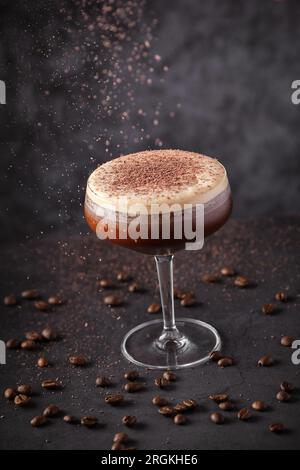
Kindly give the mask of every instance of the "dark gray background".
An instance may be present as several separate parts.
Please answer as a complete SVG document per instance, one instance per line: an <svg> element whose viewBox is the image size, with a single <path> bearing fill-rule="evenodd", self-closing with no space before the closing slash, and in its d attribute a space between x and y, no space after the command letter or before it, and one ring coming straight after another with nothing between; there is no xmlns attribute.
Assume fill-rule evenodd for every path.
<svg viewBox="0 0 300 470"><path fill-rule="evenodd" d="M228 168L234 192L236 216L295 213L299 195L299 144L300 106L293 105L290 98L292 81L300 78L300 3L296 0L277 1L271 0L201 0L146 1L138 21L122 54L130 56L133 42L145 40L145 26L153 30L150 54L162 55L162 63L154 66L152 86L140 86L126 76L126 70L120 70L126 84L118 88L118 98L125 98L128 87L134 92L134 102L129 119L121 121L119 111L108 118L99 111L99 85L93 78L95 70L89 51L97 54L102 65L100 71L111 66L109 55L99 46L98 33L91 32L83 19L77 2L48 1L44 0L38 2L1 0L0 77L7 84L7 104L0 107L1 139L1 240L12 240L36 237L55 230L86 231L81 208L86 180L90 172L97 164L120 154L157 146L160 138L163 147L189 149L220 157ZM74 48L78 43L85 46L76 56ZM86 8L92 19L95 14L95 6ZM148 114L139 119L137 111L140 107ZM159 108L158 126L152 123ZM96 99L88 99L89 93L95 93ZM170 67L168 73L163 72L163 65ZM126 139L120 137L120 130L124 131ZM108 135L110 140L109 148L105 144ZM66 19L71 10L72 19Z"/></svg>

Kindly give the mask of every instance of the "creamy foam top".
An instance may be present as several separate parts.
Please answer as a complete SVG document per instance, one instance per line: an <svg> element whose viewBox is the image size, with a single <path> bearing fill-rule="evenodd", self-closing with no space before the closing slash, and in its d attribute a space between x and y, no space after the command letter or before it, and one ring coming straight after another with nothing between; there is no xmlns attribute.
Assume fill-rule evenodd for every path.
<svg viewBox="0 0 300 470"><path fill-rule="evenodd" d="M110 161L97 168L89 177L87 188L87 199L100 207L113 206L120 212L131 212L130 207L137 204L142 204L149 210L152 204L186 204L207 203L224 191L228 186L228 181L226 171L222 164L216 159L196 153L178 150L154 150L130 154ZM126 197L128 205L124 206L121 197Z"/></svg>

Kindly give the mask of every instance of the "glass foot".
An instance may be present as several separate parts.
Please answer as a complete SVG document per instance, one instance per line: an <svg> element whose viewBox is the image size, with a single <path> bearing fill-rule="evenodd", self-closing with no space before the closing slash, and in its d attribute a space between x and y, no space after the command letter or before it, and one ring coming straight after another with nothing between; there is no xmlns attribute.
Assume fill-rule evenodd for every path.
<svg viewBox="0 0 300 470"><path fill-rule="evenodd" d="M162 345L159 339L162 337L163 321L159 319L143 323L130 330L125 336L122 343L121 348L123 354L127 360L139 366L151 369L179 369L197 366L208 361L211 353L221 349L221 340L219 334L215 328L209 324L202 321L190 318L180 318L176 321L176 325L180 333L180 341L169 340Z"/></svg>

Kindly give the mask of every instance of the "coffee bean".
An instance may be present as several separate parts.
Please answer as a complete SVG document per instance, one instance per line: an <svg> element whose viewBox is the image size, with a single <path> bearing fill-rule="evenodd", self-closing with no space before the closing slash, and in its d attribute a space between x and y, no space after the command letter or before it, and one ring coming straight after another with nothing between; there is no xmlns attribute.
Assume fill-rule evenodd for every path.
<svg viewBox="0 0 300 470"><path fill-rule="evenodd" d="M58 380L54 379L47 379L43 381L42 382L42 387L47 390L53 390L61 388L61 384Z"/></svg>
<svg viewBox="0 0 300 470"><path fill-rule="evenodd" d="M122 394L110 394L105 397L105 403L115 406L116 405L118 405L123 401L124 397Z"/></svg>
<svg viewBox="0 0 300 470"><path fill-rule="evenodd" d="M183 405L187 408L185 409L191 410L197 407L198 404L197 404L196 400L192 399L186 399L182 401Z"/></svg>
<svg viewBox="0 0 300 470"><path fill-rule="evenodd" d="M85 366L88 362L87 358L83 356L79 355L72 355L74 356L70 356L68 360L69 360L69 363L75 366Z"/></svg>
<svg viewBox="0 0 300 470"><path fill-rule="evenodd" d="M274 362L274 361L271 355L269 354L261 357L258 361L257 365L261 367L266 367L271 366Z"/></svg>
<svg viewBox="0 0 300 470"><path fill-rule="evenodd" d="M129 280L130 278L129 274L124 271L121 271L117 273L117 280L123 282L125 282Z"/></svg>
<svg viewBox="0 0 300 470"><path fill-rule="evenodd" d="M230 401L226 401L219 403L218 406L222 411L230 411L233 407L233 406Z"/></svg>
<svg viewBox="0 0 300 470"><path fill-rule="evenodd" d="M89 428L94 427L97 423L98 421L96 417L92 416L85 416L81 418L81 425L82 425Z"/></svg>
<svg viewBox="0 0 300 470"><path fill-rule="evenodd" d="M124 374L124 378L127 380L132 381L134 381L139 378L139 372L135 370L131 370L129 371Z"/></svg>
<svg viewBox="0 0 300 470"><path fill-rule="evenodd" d="M137 421L137 418L134 416L129 415L125 415L124 417L123 415L122 422L123 424L128 427L131 427L135 425Z"/></svg>
<svg viewBox="0 0 300 470"><path fill-rule="evenodd" d="M281 390L289 393L293 391L294 390L294 386L290 383L285 381L280 384L280 388Z"/></svg>
<svg viewBox="0 0 300 470"><path fill-rule="evenodd" d="M52 341L57 339L57 333L52 329L53 328L47 327L42 330L42 334L41 332L43 338L49 341Z"/></svg>
<svg viewBox="0 0 300 470"><path fill-rule="evenodd" d="M38 298L39 296L39 294L37 290L35 289L28 289L30 290L25 290L21 293L21 297L28 300L33 300Z"/></svg>
<svg viewBox="0 0 300 470"><path fill-rule="evenodd" d="M280 433L284 431L284 425L281 423L274 423L269 426L269 431L275 433Z"/></svg>
<svg viewBox="0 0 300 470"><path fill-rule="evenodd" d="M222 368L228 367L233 365L233 359L230 357L224 357L220 359L217 364L218 364L219 367Z"/></svg>
<svg viewBox="0 0 300 470"><path fill-rule="evenodd" d="M15 296L11 294L6 296L5 296L3 301L4 303L4 305L9 306L15 306L17 304L17 300Z"/></svg>
<svg viewBox="0 0 300 470"><path fill-rule="evenodd" d="M9 388L5 389L4 393L4 397L9 400L13 400L15 397L17 393L16 392L13 388Z"/></svg>
<svg viewBox="0 0 300 470"><path fill-rule="evenodd" d="M228 394L212 394L214 395L210 395L209 398L211 400L218 404L218 403L225 402L229 400L229 398Z"/></svg>
<svg viewBox="0 0 300 470"><path fill-rule="evenodd" d="M34 350L38 347L37 346L35 342L31 340L25 340L21 342L21 348L25 350Z"/></svg>
<svg viewBox="0 0 300 470"><path fill-rule="evenodd" d="M124 445L119 442L114 442L111 447L111 450L125 450Z"/></svg>
<svg viewBox="0 0 300 470"><path fill-rule="evenodd" d="M175 409L171 406L165 405L167 406L160 407L158 410L159 413L165 416L169 417L174 415L175 413Z"/></svg>
<svg viewBox="0 0 300 470"><path fill-rule="evenodd" d="M187 411L188 409L188 407L182 402L180 402L176 404L174 408L175 412L180 414Z"/></svg>
<svg viewBox="0 0 300 470"><path fill-rule="evenodd" d="M174 288L173 292L174 298L179 300L183 299L186 294L183 291L176 288Z"/></svg>
<svg viewBox="0 0 300 470"><path fill-rule="evenodd" d="M176 414L173 420L176 425L182 425L186 423L186 417L182 414Z"/></svg>
<svg viewBox="0 0 300 470"><path fill-rule="evenodd" d="M220 281L220 278L217 276L213 274L204 274L201 279L202 281L203 282L207 284L214 283L216 283Z"/></svg>
<svg viewBox="0 0 300 470"><path fill-rule="evenodd" d="M176 374L174 372L170 371L165 371L163 374L163 378L169 382L177 381L176 380Z"/></svg>
<svg viewBox="0 0 300 470"><path fill-rule="evenodd" d="M134 393L143 389L144 388L144 384L141 382L137 382L137 381L135 382L129 382L124 385L124 390L129 393Z"/></svg>
<svg viewBox="0 0 300 470"><path fill-rule="evenodd" d="M17 387L17 391L19 394L23 394L29 396L32 394L32 389L29 385L23 384L22 384Z"/></svg>
<svg viewBox="0 0 300 470"><path fill-rule="evenodd" d="M276 395L276 399L281 402L285 402L289 401L291 397L289 393L283 390L279 391Z"/></svg>
<svg viewBox="0 0 300 470"><path fill-rule="evenodd" d="M252 416L251 413L248 408L243 408L238 412L237 416L239 420L244 421L249 420L251 417Z"/></svg>
<svg viewBox="0 0 300 470"><path fill-rule="evenodd" d="M119 432L115 434L113 438L113 442L116 443L116 442L120 443L124 443L128 441L128 439L129 439L127 434L123 432Z"/></svg>
<svg viewBox="0 0 300 470"><path fill-rule="evenodd" d="M277 309L277 306L275 304L269 303L267 303L262 306L262 313L266 315L270 315L274 313Z"/></svg>
<svg viewBox="0 0 300 470"><path fill-rule="evenodd" d="M52 417L56 416L60 413L60 409L55 405L54 404L50 404L44 409L43 414L46 417Z"/></svg>
<svg viewBox="0 0 300 470"><path fill-rule="evenodd" d="M113 287L113 282L109 279L101 279L99 282L99 286L105 289L107 289Z"/></svg>
<svg viewBox="0 0 300 470"><path fill-rule="evenodd" d="M48 299L48 304L51 305L57 306L62 305L64 304L64 300L60 297L56 295L57 296L50 296Z"/></svg>
<svg viewBox="0 0 300 470"><path fill-rule="evenodd" d="M151 303L147 308L147 312L150 313L156 313L160 312L161 308L161 306L159 304L155 303Z"/></svg>
<svg viewBox="0 0 300 470"><path fill-rule="evenodd" d="M17 394L14 399L14 404L17 406L21 406L19 407L26 406L28 404L31 399L30 397L24 394Z"/></svg>
<svg viewBox="0 0 300 470"><path fill-rule="evenodd" d="M249 280L246 277L242 276L237 276L234 281L234 285L238 287L243 288L248 287L250 284Z"/></svg>
<svg viewBox="0 0 300 470"><path fill-rule="evenodd" d="M196 299L194 297L190 296L185 296L181 299L180 304L181 306L186 307L190 307L195 305L196 301Z"/></svg>
<svg viewBox="0 0 300 470"><path fill-rule="evenodd" d="M32 418L30 422L33 427L39 427L45 424L46 423L46 419L45 416L36 416Z"/></svg>
<svg viewBox="0 0 300 470"><path fill-rule="evenodd" d="M63 421L69 424L74 424L78 423L78 421L74 416L70 415L65 415L63 419Z"/></svg>
<svg viewBox="0 0 300 470"><path fill-rule="evenodd" d="M219 425L224 423L225 419L223 415L221 413L215 412L211 414L210 418L212 422Z"/></svg>
<svg viewBox="0 0 300 470"><path fill-rule="evenodd" d="M38 367L43 368L48 366L49 364L48 360L44 357L40 357L37 362Z"/></svg>
<svg viewBox="0 0 300 470"><path fill-rule="evenodd" d="M42 300L38 300L34 302L34 305L37 310L41 311L45 311L49 310L49 306L48 302Z"/></svg>
<svg viewBox="0 0 300 470"><path fill-rule="evenodd" d="M111 386L112 384L111 380L109 378L102 376L96 378L96 385L97 387L101 387L103 388Z"/></svg>
<svg viewBox="0 0 300 470"><path fill-rule="evenodd" d="M224 276L233 276L235 275L235 271L232 267L226 266L222 268L221 269L221 275Z"/></svg>
<svg viewBox="0 0 300 470"><path fill-rule="evenodd" d="M112 307L116 306L120 306L122 303L122 302L121 298L115 295L109 295L104 297L104 304Z"/></svg>
<svg viewBox="0 0 300 470"><path fill-rule="evenodd" d="M210 355L210 360L214 361L212 362L217 362L224 357L219 351L213 351Z"/></svg>
<svg viewBox="0 0 300 470"><path fill-rule="evenodd" d="M128 286L128 290L130 293L134 293L140 291L140 287L138 283L135 282L133 283Z"/></svg>
<svg viewBox="0 0 300 470"><path fill-rule="evenodd" d="M283 292L277 292L275 295L275 299L278 301L282 302L286 302L287 300L287 294Z"/></svg>
<svg viewBox="0 0 300 470"><path fill-rule="evenodd" d="M159 377L155 378L154 382L155 386L161 389L165 388L169 385L169 381L167 380L163 377Z"/></svg>
<svg viewBox="0 0 300 470"><path fill-rule="evenodd" d="M159 396L154 396L156 397L153 397L152 401L153 405L155 405L161 407L168 405L168 401L163 397Z"/></svg>
<svg viewBox="0 0 300 470"><path fill-rule="evenodd" d="M27 340L34 341L41 341L42 337L42 336L39 332L35 331L32 331L25 333L25 337Z"/></svg>
<svg viewBox="0 0 300 470"><path fill-rule="evenodd" d="M9 339L6 343L6 348L9 349L18 349L20 346L20 341L19 341L16 339Z"/></svg>
<svg viewBox="0 0 300 470"><path fill-rule="evenodd" d="M252 408L253 409L257 411L264 411L266 409L266 405L264 401L258 400L257 400L253 402L251 406Z"/></svg>
<svg viewBox="0 0 300 470"><path fill-rule="evenodd" d="M291 348L294 341L294 338L290 336L283 336L280 341L282 346Z"/></svg>

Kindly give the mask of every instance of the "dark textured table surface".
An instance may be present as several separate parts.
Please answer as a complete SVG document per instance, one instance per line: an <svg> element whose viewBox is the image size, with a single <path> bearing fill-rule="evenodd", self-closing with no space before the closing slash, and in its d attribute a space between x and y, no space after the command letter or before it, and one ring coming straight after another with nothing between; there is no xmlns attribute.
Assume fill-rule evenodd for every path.
<svg viewBox="0 0 300 470"><path fill-rule="evenodd" d="M1 339L23 338L26 331L39 330L48 325L53 326L59 333L62 339L41 345L38 351L9 350L7 354L7 365L0 365L1 389L23 383L32 385L34 393L29 407L16 409L13 404L1 397L0 406L0 445L2 449L109 449L115 432L123 430L121 419L124 414L135 414L140 424L127 431L137 449L299 449L300 435L300 367L291 363L292 350L280 346L280 337L287 334L300 339L299 255L300 251L300 219L295 217L282 220L263 219L245 222L232 221L217 234L209 239L201 252L184 252L177 254L175 262L175 285L184 289L194 289L197 295L198 304L188 309L176 304L177 312L214 323L224 339L224 352L234 357L235 365L222 370L212 363L187 371L178 372L178 379L169 390L160 392L174 403L185 398L195 398L199 403L199 408L188 416L188 423L183 427L175 426L171 419L158 415L157 410L151 403L151 398L158 392L152 381L158 374L152 371L141 371L147 384L146 389L135 394L127 394L123 406L113 408L103 403L106 391L95 387L95 378L102 373L112 377L114 385L111 391L121 390L124 382L122 375L129 366L120 354L120 342L125 332L133 326L154 316L146 312L147 305L158 298L155 268L152 258L124 250L99 242L93 237L60 239L51 238L3 249L1 258L1 294L18 293L27 288L37 288L45 298L54 293L60 293L68 302L46 313L37 311L29 300L15 307L1 307ZM114 278L117 271L126 268L145 289L143 293L128 294L126 284L116 283L116 292L124 297L124 306L112 309L103 305L103 293L97 286L97 279L104 277ZM53 418L42 428L31 428L30 419L41 412L48 403L55 403L66 413L77 416L94 415L99 418L99 427L89 429L64 423L61 417ZM216 284L206 285L200 281L202 273L216 273L223 265L229 265L250 279L254 285L244 290L233 285L233 279L227 278ZM209 414L218 408L207 398L210 393L228 392L237 409L226 413L225 425L218 426L210 422ZM263 412L253 412L253 418L247 422L237 421L236 411L258 399L267 401L268 409ZM289 302L279 304L275 314L267 316L261 313L262 304L274 301L274 294L279 291L287 291ZM289 403L277 403L275 396L283 380L291 381L297 387ZM84 368L75 368L68 363L68 356L74 353L84 354L90 358L90 364ZM63 390L50 392L41 389L41 381L47 378L57 378L63 382ZM256 368L257 360L266 353L272 353L276 361L272 367ZM279 436L268 432L269 423L283 422L287 430ZM37 369L36 362L40 355L44 355L53 363L49 368Z"/></svg>

